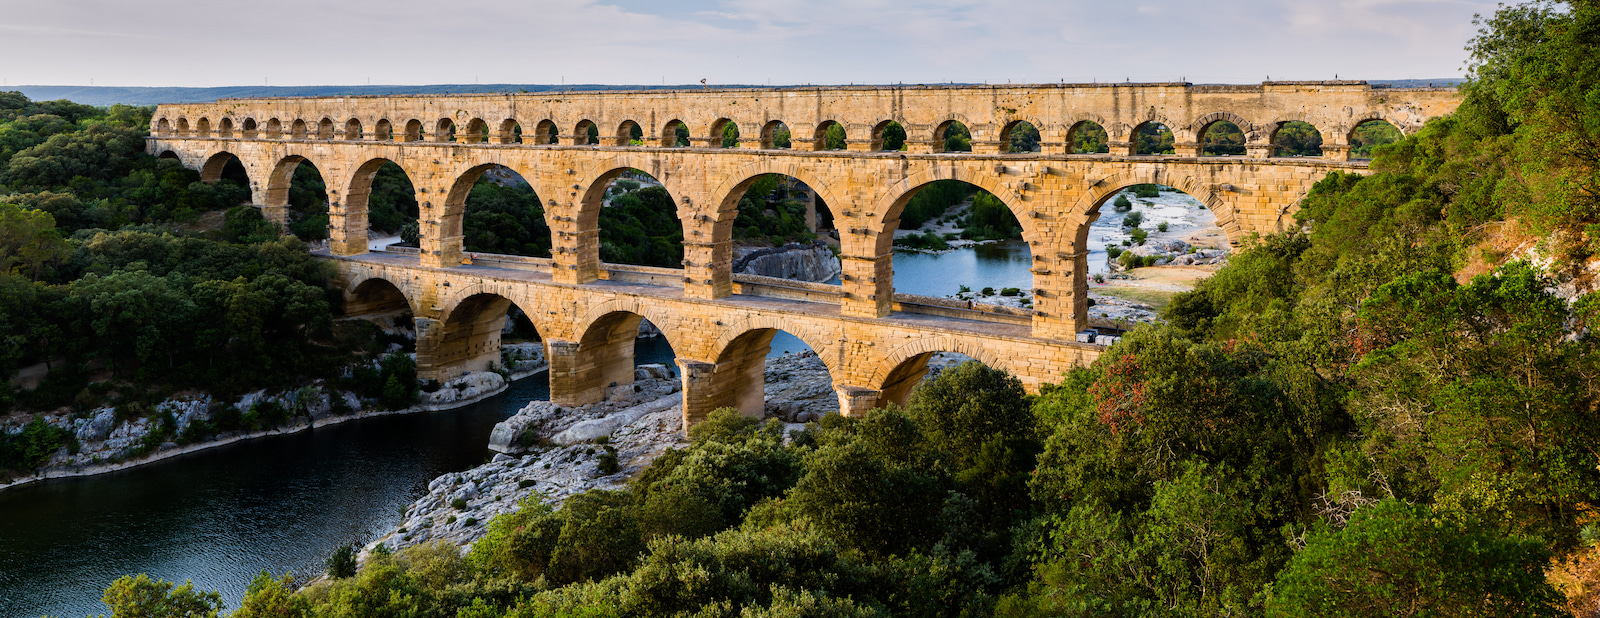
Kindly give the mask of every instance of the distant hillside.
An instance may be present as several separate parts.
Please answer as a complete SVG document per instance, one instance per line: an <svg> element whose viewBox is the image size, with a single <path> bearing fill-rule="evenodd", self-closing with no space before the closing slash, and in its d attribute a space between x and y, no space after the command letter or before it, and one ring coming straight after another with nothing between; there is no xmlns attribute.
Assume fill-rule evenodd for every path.
<svg viewBox="0 0 1600 618"><path fill-rule="evenodd" d="M404 86L386 85L346 86L243 86L200 88L164 87L24 86L14 87L34 101L65 99L84 104L106 106L118 103L132 105L154 105L162 103L185 103L214 101L220 98L239 97L263 97L466 93L521 92L540 92L562 90L614 90L681 89L699 88L700 84L678 85L610 85L588 84L567 85L499 84L443 84L439 85ZM1371 84L1395 87L1451 86L1463 81L1458 78L1442 79L1370 80ZM719 88L752 86L729 84L716 84Z"/></svg>

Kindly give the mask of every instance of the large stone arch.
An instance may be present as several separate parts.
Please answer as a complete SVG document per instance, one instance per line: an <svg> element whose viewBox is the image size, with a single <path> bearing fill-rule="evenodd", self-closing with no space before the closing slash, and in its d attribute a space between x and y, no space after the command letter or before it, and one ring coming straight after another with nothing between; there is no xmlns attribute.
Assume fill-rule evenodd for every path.
<svg viewBox="0 0 1600 618"><path fill-rule="evenodd" d="M670 315L664 313L658 308L635 297L624 297L610 300L591 306L580 320L572 323L569 330L562 334L566 337L580 338L601 319L610 314L617 313L632 313L638 315L656 325L668 343L678 354L683 355L696 351L694 347L687 347L689 336L676 329Z"/></svg>
<svg viewBox="0 0 1600 618"><path fill-rule="evenodd" d="M545 335L552 326L549 312L533 298L521 293L527 290L526 284L521 282L486 279L474 279L470 284L452 288L438 299L439 310L438 315L447 322L462 302L475 296L489 295L502 297L523 311L541 335Z"/></svg>
<svg viewBox="0 0 1600 618"><path fill-rule="evenodd" d="M1000 145L1000 154L1009 154L1009 139L1013 130L1023 122L1030 124L1040 134L1040 155L1045 153L1044 143L1052 127L1036 115L1009 115L998 122L995 139Z"/></svg>
<svg viewBox="0 0 1600 618"><path fill-rule="evenodd" d="M878 229L872 231L872 236L885 237L892 243L894 227L888 224L897 223L905 206L918 189L932 182L943 180L957 180L974 185L992 194L1006 204L1023 226L1023 239L1031 243L1040 240L1040 231L1034 220L1023 207L1024 197L1008 187L998 175L972 170L956 162L940 162L922 171L913 174L887 187L881 197L876 200L870 212L881 213L877 221ZM884 240L880 237L876 242L883 246ZM887 252L888 246L879 248Z"/></svg>
<svg viewBox="0 0 1600 618"><path fill-rule="evenodd" d="M692 216L698 206L689 192L676 178L677 174L663 168L663 158L647 151L618 153L606 159L591 164L581 172L580 180L575 184L579 187L570 192L575 206L579 209L575 216L581 229L593 229L597 228L600 203L606 184L628 169L639 169L653 176L673 198L681 224Z"/></svg>
<svg viewBox="0 0 1600 618"><path fill-rule="evenodd" d="M548 337L543 320L545 314L536 310L528 296L519 293L516 283L488 280L479 280L451 291L439 301L438 319L418 319L418 359L419 377L446 379L464 371L483 370L500 361L501 334L511 306L515 306L522 310L542 337Z"/></svg>
<svg viewBox="0 0 1600 618"><path fill-rule="evenodd" d="M330 195L330 237L332 251L337 255L353 255L367 252L368 200L374 178L384 164L393 163L402 169L415 186L417 176L415 170L407 169L404 162L381 157L367 159L355 166L344 189L343 199L336 199L334 195Z"/></svg>
<svg viewBox="0 0 1600 618"><path fill-rule="evenodd" d="M802 341L816 353L830 373L837 380L837 375L843 368L838 366L837 341L827 334L801 325L793 321L770 316L757 315L723 327L717 339L711 346L712 357L720 357L732 342L750 332L764 329L779 330L789 333Z"/></svg>
<svg viewBox="0 0 1600 618"><path fill-rule="evenodd" d="M656 325L675 352L682 354L684 335L656 309L648 306L635 297L612 299L592 306L582 319L564 334L566 340L548 339L552 401L565 405L578 405L603 400L609 388L631 384L634 380L634 348L641 320L649 320Z"/></svg>
<svg viewBox="0 0 1600 618"><path fill-rule="evenodd" d="M1015 374L1015 370L1003 360L1004 356L992 353L981 344L952 336L917 338L893 350L878 363L871 379L871 387L879 391L879 404L888 403L904 404L910 392L926 373L926 362L934 352L953 352L966 355L991 368L1002 370Z"/></svg>
<svg viewBox="0 0 1600 618"><path fill-rule="evenodd" d="M1303 122L1310 125L1318 131L1324 144L1332 145L1338 143L1343 138L1344 134L1339 127L1328 124L1323 118L1312 116L1301 111L1275 115L1272 120L1260 126L1258 131L1247 131L1247 136L1254 136L1258 134L1264 137L1264 141L1261 145L1268 148L1267 157L1273 156L1271 149L1277 133L1287 122Z"/></svg>
<svg viewBox="0 0 1600 618"><path fill-rule="evenodd" d="M393 276L386 270L376 270L364 269L359 275L348 279L342 290L342 295L345 300L345 315L350 316L382 311L388 308L378 299L363 299L365 290L369 290L375 284L385 284L396 290L405 301L407 308L414 316L419 315L420 308L417 304L421 297L413 287L412 280Z"/></svg>
<svg viewBox="0 0 1600 618"><path fill-rule="evenodd" d="M1231 122L1240 128L1242 132L1247 134L1254 130L1254 126L1245 118L1230 111L1217 111L1199 116L1185 128L1198 138L1209 127L1217 122L1224 121Z"/></svg>
<svg viewBox="0 0 1600 618"><path fill-rule="evenodd" d="M434 213L437 225L436 232L440 240L446 244L441 250L447 255L460 255L463 251L465 203L477 181L489 170L495 167L504 167L518 174L535 192L544 201L550 199L538 183L538 177L526 164L524 159L504 150L474 150L470 151L470 160L449 173L452 179L442 204L437 204ZM553 230L550 205L546 203L546 226Z"/></svg>
<svg viewBox="0 0 1600 618"><path fill-rule="evenodd" d="M1073 227L1074 240L1080 251L1084 249L1089 225L1098 218L1099 208L1119 191L1136 184L1160 184L1174 187L1202 202L1216 214L1218 226L1222 228L1232 242L1236 242L1243 238L1244 231L1240 226L1233 204L1217 195L1211 185L1191 176L1179 176L1171 177L1160 167L1151 167L1147 169L1128 170L1100 180L1093 184L1067 212L1067 220Z"/></svg>
<svg viewBox="0 0 1600 618"><path fill-rule="evenodd" d="M690 370L698 382L696 410L686 409L686 421L691 424L705 413L717 408L730 407L738 410L741 415L760 418L765 413L765 370L771 342L778 331L788 332L803 341L819 354L833 380L837 382L839 373L836 362L830 364L827 346L817 347L813 342L826 340L821 334L804 328L796 328L795 322L768 316L755 316L725 327L714 346L713 367L709 372L702 366L698 371Z"/></svg>
<svg viewBox="0 0 1600 618"><path fill-rule="evenodd" d="M224 148L219 148L205 154L199 170L202 182L209 184L213 184L219 181L225 167L230 159L238 160L245 168L247 176L252 179L251 185L255 185L255 174L251 167L244 159L231 151Z"/></svg>

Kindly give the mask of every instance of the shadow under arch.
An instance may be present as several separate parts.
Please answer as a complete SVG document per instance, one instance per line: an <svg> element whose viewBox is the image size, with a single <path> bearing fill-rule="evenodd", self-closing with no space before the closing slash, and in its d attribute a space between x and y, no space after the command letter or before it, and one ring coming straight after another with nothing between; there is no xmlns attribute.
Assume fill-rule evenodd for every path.
<svg viewBox="0 0 1600 618"><path fill-rule="evenodd" d="M408 313L414 315L416 307L410 297L400 285L381 274L369 274L365 277L352 280L343 290L343 315L350 317Z"/></svg>
<svg viewBox="0 0 1600 618"><path fill-rule="evenodd" d="M237 173L242 173L244 177L244 186L249 188L251 183L248 177L249 171L243 164L243 160L233 153L226 150L221 150L209 155L201 166L200 173L202 182L209 184L214 184L225 177L225 172L229 172L226 176L232 176Z"/></svg>
<svg viewBox="0 0 1600 618"><path fill-rule="evenodd" d="M593 308L580 323L577 342L552 342L548 344L551 364L551 401L565 405L580 405L605 400L609 388L634 384L635 376L636 344L639 338L641 323L648 319L655 324L671 350L681 350L674 338L676 333L665 327L660 315L651 319L657 312L634 300L620 299L603 303Z"/></svg>
<svg viewBox="0 0 1600 618"><path fill-rule="evenodd" d="M532 324L537 335L547 332L541 325L540 314L515 301L509 291L475 285L465 288L448 300L442 318L425 329L419 327L419 343L417 353L418 375L424 379L447 380L469 371L486 371L502 363L501 338L506 321L510 318L510 309L515 305Z"/></svg>
<svg viewBox="0 0 1600 618"><path fill-rule="evenodd" d="M912 390L919 384L928 372L928 362L938 352L952 352L965 355L991 368L1014 373L1012 369L1002 358L977 344L972 344L955 337L932 337L912 341L890 352L877 367L872 378L872 386L881 392L878 397L879 406L888 403L905 405Z"/></svg>
<svg viewBox="0 0 1600 618"><path fill-rule="evenodd" d="M797 328L789 321L771 317L755 317L725 328L715 347L717 356L710 386L704 392L706 399L703 409L708 411L730 406L744 416L759 418L765 416L765 371L773 340L781 331L798 339L817 354L831 377L839 370L829 359L836 357L831 347L816 344L828 340L820 334ZM690 418L688 422L692 424L704 419Z"/></svg>

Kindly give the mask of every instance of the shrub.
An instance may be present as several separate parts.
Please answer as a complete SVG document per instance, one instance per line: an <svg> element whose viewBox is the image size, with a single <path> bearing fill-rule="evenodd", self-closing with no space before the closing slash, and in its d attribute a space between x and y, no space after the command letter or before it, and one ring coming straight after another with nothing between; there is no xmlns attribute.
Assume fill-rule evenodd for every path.
<svg viewBox="0 0 1600 618"><path fill-rule="evenodd" d="M617 473L620 469L618 457L615 451L609 450L601 454L599 459L597 468L602 475L609 475Z"/></svg>
<svg viewBox="0 0 1600 618"><path fill-rule="evenodd" d="M1009 297L1015 297L1020 295L1020 288L1010 287L1008 288L1003 288L1000 292L1000 296Z"/></svg>
<svg viewBox="0 0 1600 618"><path fill-rule="evenodd" d="M1138 184L1131 187L1136 196L1140 198L1154 198L1159 196L1160 192L1159 186L1154 184Z"/></svg>
<svg viewBox="0 0 1600 618"><path fill-rule="evenodd" d="M1124 193L1119 193L1114 201L1114 207L1116 211L1122 212L1130 210L1132 206L1131 200Z"/></svg>
<svg viewBox="0 0 1600 618"><path fill-rule="evenodd" d="M1118 257L1124 250L1120 247L1109 243L1105 248L1109 258L1114 259Z"/></svg>
<svg viewBox="0 0 1600 618"><path fill-rule="evenodd" d="M356 575L356 555L355 548L350 544L341 544L326 561L329 577L336 579L348 578Z"/></svg>
<svg viewBox="0 0 1600 618"><path fill-rule="evenodd" d="M983 296L991 296L995 295L996 291L993 287L985 287L979 292Z"/></svg>
<svg viewBox="0 0 1600 618"><path fill-rule="evenodd" d="M1122 222L1122 227L1138 228L1143 221L1143 213L1138 211L1127 213Z"/></svg>
<svg viewBox="0 0 1600 618"><path fill-rule="evenodd" d="M467 501L462 498L457 498L452 500L450 504L454 508L458 510L464 510L467 506Z"/></svg>
<svg viewBox="0 0 1600 618"><path fill-rule="evenodd" d="M1159 223L1157 227L1158 231L1163 232L1167 232L1169 228L1169 223L1164 221Z"/></svg>
<svg viewBox="0 0 1600 618"><path fill-rule="evenodd" d="M1145 242L1149 233L1141 228L1134 228L1131 233L1132 240L1137 244L1142 246Z"/></svg>

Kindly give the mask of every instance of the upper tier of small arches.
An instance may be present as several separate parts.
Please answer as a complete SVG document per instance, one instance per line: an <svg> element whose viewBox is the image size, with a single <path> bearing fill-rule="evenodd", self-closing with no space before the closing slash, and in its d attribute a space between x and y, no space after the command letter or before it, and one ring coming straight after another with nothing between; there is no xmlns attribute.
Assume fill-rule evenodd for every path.
<svg viewBox="0 0 1600 618"><path fill-rule="evenodd" d="M659 94L586 94L564 97L526 95L305 100L245 99L219 104L161 105L150 127L155 137L272 140L349 140L539 146L594 146L654 148L722 148L873 151L946 152L949 143L976 154L1031 152L1047 155L1082 153L1080 134L1097 135L1102 151L1115 155L1148 154L1139 147L1141 130L1158 127L1168 132L1173 155L1199 156L1209 128L1222 125L1241 137L1248 156L1270 156L1274 137L1286 124L1305 122L1318 132L1325 154L1343 159L1359 125L1384 120L1404 134L1416 130L1429 118L1453 111L1458 95L1442 90L1374 90L1364 84L1338 83L1248 89L1161 85L1075 90L1019 88L998 94L952 88L944 100L922 99L891 89L813 94L828 99L802 99L801 93L718 91Z"/></svg>

